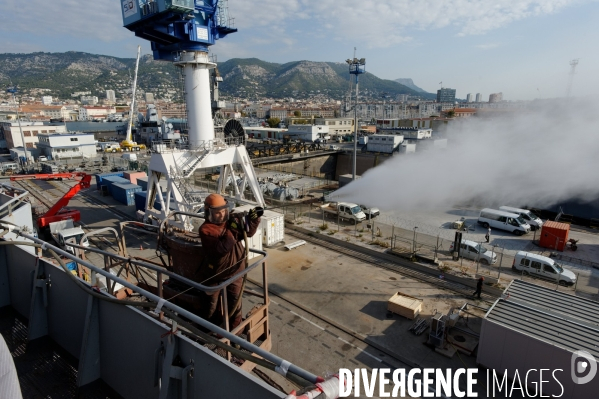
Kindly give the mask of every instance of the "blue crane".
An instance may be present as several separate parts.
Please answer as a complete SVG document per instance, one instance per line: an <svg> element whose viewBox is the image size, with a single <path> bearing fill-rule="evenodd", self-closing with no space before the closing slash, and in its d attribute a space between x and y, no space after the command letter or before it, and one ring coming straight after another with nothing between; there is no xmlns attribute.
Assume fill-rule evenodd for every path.
<svg viewBox="0 0 599 399"><path fill-rule="evenodd" d="M178 54L184 51L188 52L197 51L207 52L209 46L214 45L215 41L237 31L236 28L231 27L231 20L228 15L227 0L121 0L124 27L135 33L135 35L151 42L154 59L159 60L178 61Z"/></svg>

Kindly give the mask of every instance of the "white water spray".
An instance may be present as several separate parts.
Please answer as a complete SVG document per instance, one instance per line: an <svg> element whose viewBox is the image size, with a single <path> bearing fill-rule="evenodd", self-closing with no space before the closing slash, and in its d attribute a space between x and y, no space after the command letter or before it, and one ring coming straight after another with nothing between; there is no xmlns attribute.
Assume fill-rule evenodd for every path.
<svg viewBox="0 0 599 399"><path fill-rule="evenodd" d="M529 104L527 109L492 118L477 118L450 126L447 131L448 149L397 156L366 172L362 178L335 192L333 198L380 207L384 210L409 211L444 208L471 203L474 199L480 207L505 205L520 206L547 207L572 198L590 200L599 198L599 108L596 100L571 100L567 102L560 100Z"/></svg>

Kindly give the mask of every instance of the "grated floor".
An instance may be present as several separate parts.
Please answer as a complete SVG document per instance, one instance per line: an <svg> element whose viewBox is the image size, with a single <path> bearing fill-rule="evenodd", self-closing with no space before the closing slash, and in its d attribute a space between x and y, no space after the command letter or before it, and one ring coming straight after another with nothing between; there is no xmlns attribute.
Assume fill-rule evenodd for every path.
<svg viewBox="0 0 599 399"><path fill-rule="evenodd" d="M76 383L78 361L62 349L50 337L45 337L29 342L27 340L27 328L26 321L9 306L0 308L0 333L3 337L13 357L18 374L22 392L24 399L69 399L73 398L84 399L118 399L123 398L100 380L78 389Z"/></svg>

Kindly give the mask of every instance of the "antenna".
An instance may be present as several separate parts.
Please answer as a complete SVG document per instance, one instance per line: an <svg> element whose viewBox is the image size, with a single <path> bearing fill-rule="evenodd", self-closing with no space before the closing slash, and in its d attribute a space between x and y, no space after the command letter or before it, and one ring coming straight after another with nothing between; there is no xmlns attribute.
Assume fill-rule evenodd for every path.
<svg viewBox="0 0 599 399"><path fill-rule="evenodd" d="M573 80L575 73L576 66L578 65L579 61L579 59L575 59L571 61L570 62L571 70L570 70L566 95L566 97L570 97L571 90L572 88Z"/></svg>

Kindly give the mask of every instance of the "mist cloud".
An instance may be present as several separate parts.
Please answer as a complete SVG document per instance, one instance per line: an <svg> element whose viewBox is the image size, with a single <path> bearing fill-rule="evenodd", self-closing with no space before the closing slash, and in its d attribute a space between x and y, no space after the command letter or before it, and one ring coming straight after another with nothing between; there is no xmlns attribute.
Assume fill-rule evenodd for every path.
<svg viewBox="0 0 599 399"><path fill-rule="evenodd" d="M545 207L573 198L588 200L599 198L599 104L595 100L570 100L530 103L527 109L514 114L489 119L477 118L450 126L447 131L448 149L397 156L366 172L362 178L333 193L336 199L377 206L383 210L411 211L431 209L445 209L474 202L482 208L503 205Z"/></svg>

